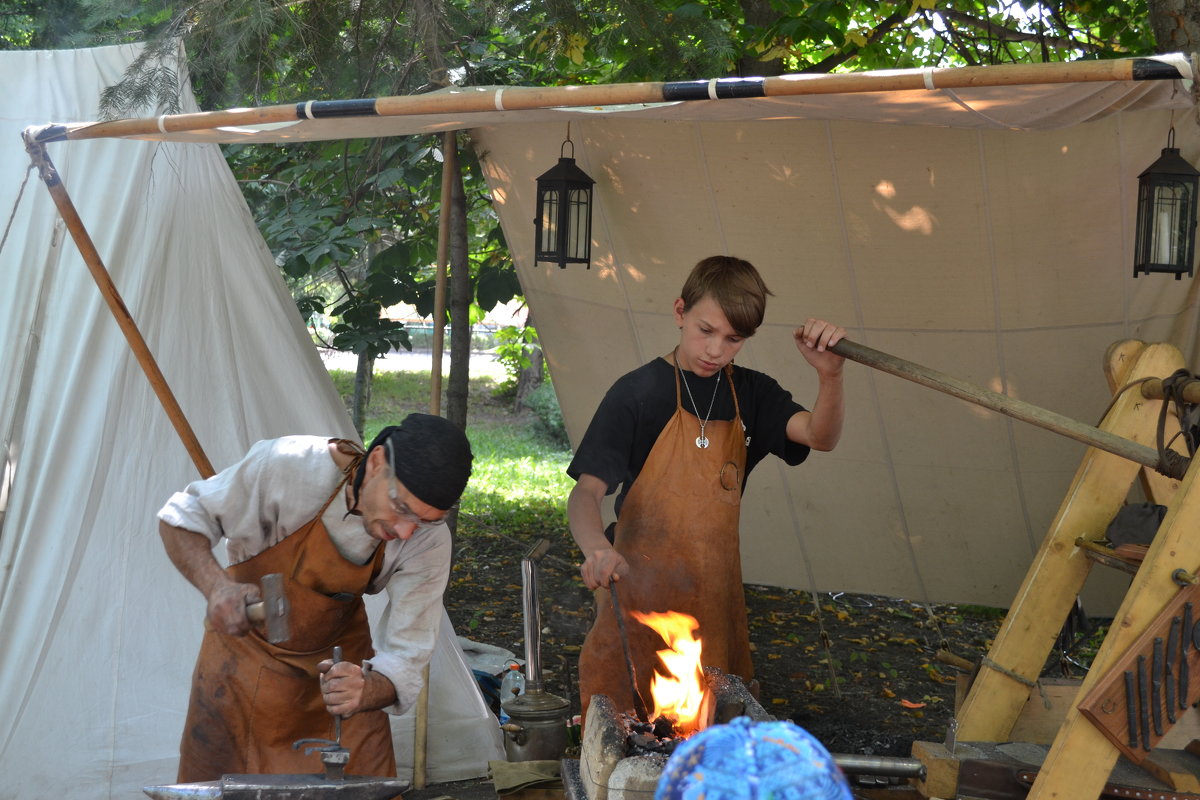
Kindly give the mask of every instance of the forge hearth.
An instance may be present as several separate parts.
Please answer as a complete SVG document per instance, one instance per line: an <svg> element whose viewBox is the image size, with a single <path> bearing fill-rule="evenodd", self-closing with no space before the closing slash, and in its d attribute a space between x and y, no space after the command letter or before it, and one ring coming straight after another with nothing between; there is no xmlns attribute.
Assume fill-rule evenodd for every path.
<svg viewBox="0 0 1200 800"><path fill-rule="evenodd" d="M616 709L608 695L592 695L583 731L580 760L580 780L587 800L643 800L652 795L668 758L664 753L636 754L637 749L631 741L629 726L632 714ZM739 716L746 716L755 721L774 720L753 697L740 679L710 667L704 670L711 724L723 724Z"/></svg>

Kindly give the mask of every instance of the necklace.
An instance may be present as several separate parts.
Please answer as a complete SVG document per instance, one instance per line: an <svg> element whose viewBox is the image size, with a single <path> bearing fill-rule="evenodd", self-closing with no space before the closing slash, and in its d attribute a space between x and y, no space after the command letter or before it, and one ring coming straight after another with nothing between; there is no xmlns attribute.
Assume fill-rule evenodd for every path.
<svg viewBox="0 0 1200 800"><path fill-rule="evenodd" d="M721 372L718 371L713 393L708 410L703 420L700 421L700 434L695 440L696 446L701 449L706 449L709 445L709 440L705 435L705 429L715 402L715 398L719 387ZM698 407L690 390L686 377L676 358L676 365L678 369L686 391L692 403L697 419L699 419Z"/></svg>

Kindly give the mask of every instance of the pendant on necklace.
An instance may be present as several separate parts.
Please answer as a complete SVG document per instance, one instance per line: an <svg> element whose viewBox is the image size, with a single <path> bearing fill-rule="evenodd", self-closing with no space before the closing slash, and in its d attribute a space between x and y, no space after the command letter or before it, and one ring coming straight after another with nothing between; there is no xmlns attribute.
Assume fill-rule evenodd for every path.
<svg viewBox="0 0 1200 800"><path fill-rule="evenodd" d="M696 446L701 449L706 449L709 445L709 439L703 435L696 437L695 442Z"/></svg>

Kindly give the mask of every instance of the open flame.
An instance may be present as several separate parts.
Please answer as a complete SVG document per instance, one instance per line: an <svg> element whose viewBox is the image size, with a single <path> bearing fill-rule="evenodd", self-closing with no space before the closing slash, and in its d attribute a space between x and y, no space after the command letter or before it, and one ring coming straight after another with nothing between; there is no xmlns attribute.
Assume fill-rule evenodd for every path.
<svg viewBox="0 0 1200 800"><path fill-rule="evenodd" d="M667 648L656 652L669 674L656 670L651 683L651 691L655 706L652 719L665 716L674 720L677 733L686 735L699 730L702 704L705 694L701 661L702 641L693 635L699 628L696 618L679 612L643 613L632 611L632 616L658 633L667 644Z"/></svg>

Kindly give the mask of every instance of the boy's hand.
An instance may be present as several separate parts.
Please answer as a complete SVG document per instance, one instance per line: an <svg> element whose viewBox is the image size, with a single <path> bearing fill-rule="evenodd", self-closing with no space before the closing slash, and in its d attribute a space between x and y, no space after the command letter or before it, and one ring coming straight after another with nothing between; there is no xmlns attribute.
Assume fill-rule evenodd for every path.
<svg viewBox="0 0 1200 800"><path fill-rule="evenodd" d="M816 369L821 376L835 376L841 373L845 358L827 350L845 336L845 329L823 320L811 318L801 327L794 330L794 337L797 347L807 362Z"/></svg>
<svg viewBox="0 0 1200 800"><path fill-rule="evenodd" d="M594 590L602 586L607 587L610 579L620 580L621 576L627 574L629 570L629 566L626 560L613 548L609 547L595 551L589 554L581 568L581 575L588 589Z"/></svg>

